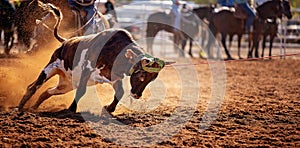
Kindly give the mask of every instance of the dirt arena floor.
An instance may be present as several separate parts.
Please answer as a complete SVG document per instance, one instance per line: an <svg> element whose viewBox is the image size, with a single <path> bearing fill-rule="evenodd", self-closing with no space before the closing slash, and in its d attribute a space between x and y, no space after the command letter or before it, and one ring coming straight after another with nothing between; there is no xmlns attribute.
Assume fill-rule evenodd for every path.
<svg viewBox="0 0 300 148"><path fill-rule="evenodd" d="M112 101L113 93L111 86L106 84L95 86L79 103L79 109L77 113L71 113L65 110L71 103L74 92L59 96L55 96L44 102L37 111L20 113L15 108L18 104L27 87L36 77L51 56L51 52L40 52L40 53L28 56L22 56L7 58L0 58L0 127L0 147L18 147L22 146L61 147L139 147L143 146L156 147L225 147L229 146L236 147L300 147L300 56L294 56L283 59L275 58L267 60L216 62L207 65L204 59L182 59L173 66L165 68L160 74L158 79L153 82L151 89L147 88L141 100L132 100L125 97L117 108L112 117L101 110L101 104L105 105ZM48 81L27 104L25 108L30 108L36 100L41 91L56 84L56 79ZM221 71L213 71L215 67L220 67ZM97 90L95 95L93 90Z"/></svg>

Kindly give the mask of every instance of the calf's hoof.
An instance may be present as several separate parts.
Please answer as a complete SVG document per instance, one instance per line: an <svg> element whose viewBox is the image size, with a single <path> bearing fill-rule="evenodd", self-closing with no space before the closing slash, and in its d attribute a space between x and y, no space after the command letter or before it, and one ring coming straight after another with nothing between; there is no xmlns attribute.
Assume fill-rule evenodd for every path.
<svg viewBox="0 0 300 148"><path fill-rule="evenodd" d="M67 110L71 112L76 113L76 108L72 107L69 107Z"/></svg>
<svg viewBox="0 0 300 148"><path fill-rule="evenodd" d="M104 108L105 108L107 112L111 113L115 111L115 107L108 105L109 106L104 106Z"/></svg>

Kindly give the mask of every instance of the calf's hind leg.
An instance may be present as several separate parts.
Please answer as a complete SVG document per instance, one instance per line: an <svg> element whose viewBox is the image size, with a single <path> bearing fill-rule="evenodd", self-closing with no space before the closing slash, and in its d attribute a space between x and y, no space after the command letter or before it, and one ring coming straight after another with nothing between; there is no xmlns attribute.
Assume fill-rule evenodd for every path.
<svg viewBox="0 0 300 148"><path fill-rule="evenodd" d="M48 64L40 74L36 81L29 85L25 94L20 102L18 107L19 111L23 111L23 108L27 101L33 96L37 89L41 87L43 83L44 83L59 72L57 68L57 67L54 66L58 64L56 63L51 63L53 64Z"/></svg>
<svg viewBox="0 0 300 148"><path fill-rule="evenodd" d="M49 88L41 94L39 98L33 107L33 109L37 109L40 105L41 104L46 100L51 97L51 96L56 95L64 94L73 90L71 81L68 79L67 78L64 74L60 74L59 72L59 81L57 86L52 88Z"/></svg>
<svg viewBox="0 0 300 148"><path fill-rule="evenodd" d="M31 84L29 85L25 94L19 104L18 109L21 111L23 111L23 108L26 102L31 98L38 88L42 86L42 84L48 80L46 73L43 71L42 71L36 81L35 81Z"/></svg>

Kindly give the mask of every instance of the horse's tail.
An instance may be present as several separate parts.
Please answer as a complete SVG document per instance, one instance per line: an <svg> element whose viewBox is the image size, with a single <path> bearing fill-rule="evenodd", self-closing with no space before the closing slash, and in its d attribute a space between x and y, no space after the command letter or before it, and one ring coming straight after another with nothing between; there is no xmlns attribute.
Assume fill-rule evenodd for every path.
<svg viewBox="0 0 300 148"><path fill-rule="evenodd" d="M67 40L67 39L64 38L58 34L58 29L60 25L62 18L63 17L61 12L60 9L49 3L47 4L52 11L51 11L54 15L57 21L54 27L54 35L56 39L60 42L63 42Z"/></svg>

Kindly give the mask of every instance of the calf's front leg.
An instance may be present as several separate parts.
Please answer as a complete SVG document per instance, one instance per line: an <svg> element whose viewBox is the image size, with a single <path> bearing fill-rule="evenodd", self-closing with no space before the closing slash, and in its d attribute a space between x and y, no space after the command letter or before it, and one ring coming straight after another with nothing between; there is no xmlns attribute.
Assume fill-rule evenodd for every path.
<svg viewBox="0 0 300 148"><path fill-rule="evenodd" d="M76 112L77 108L77 104L81 98L86 92L86 89L88 81L90 77L92 71L89 70L91 69L85 68L84 68L82 72L79 84L76 92L75 97L72 103L68 109L68 110L72 112Z"/></svg>
<svg viewBox="0 0 300 148"><path fill-rule="evenodd" d="M105 109L109 112L114 112L117 105L119 101L123 97L124 93L124 90L122 86L122 82L123 81L120 80L116 81L113 85L113 86L115 93L113 102L109 105L104 107L106 108Z"/></svg>

